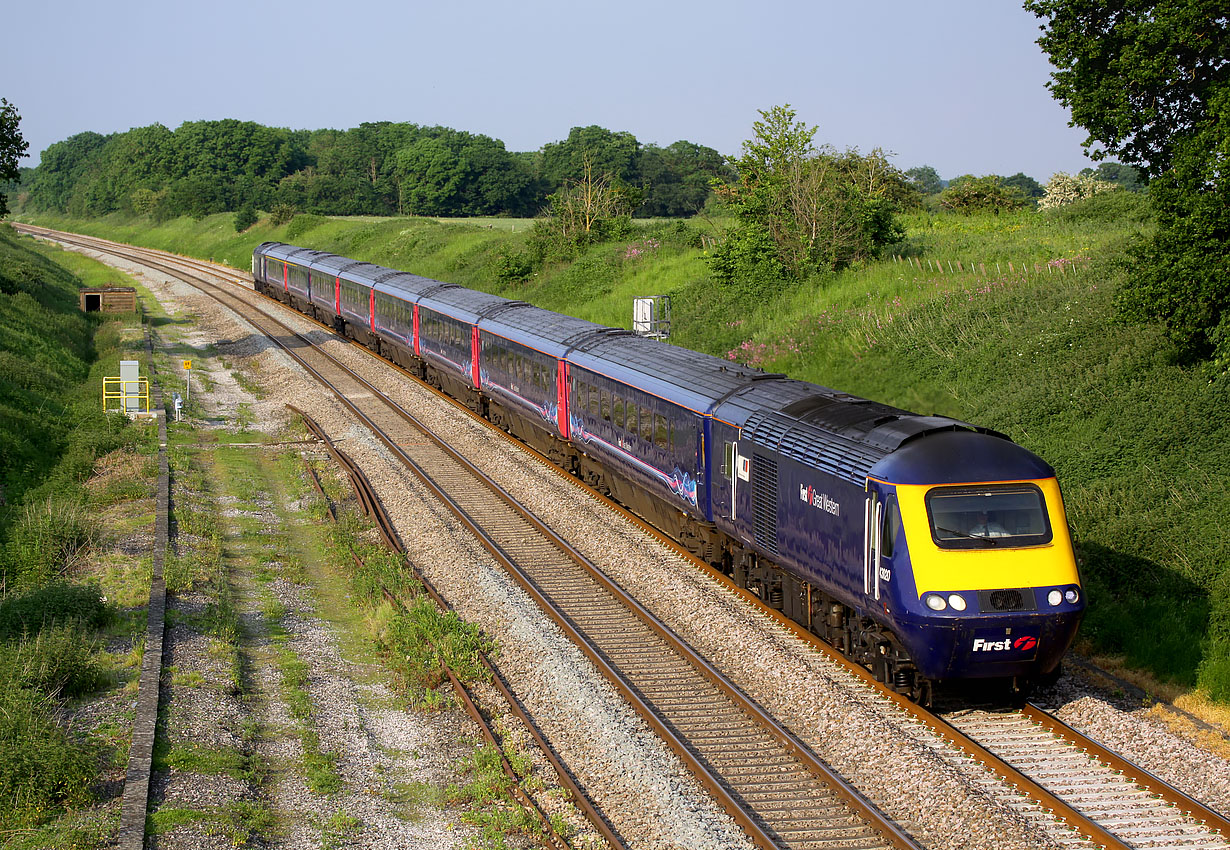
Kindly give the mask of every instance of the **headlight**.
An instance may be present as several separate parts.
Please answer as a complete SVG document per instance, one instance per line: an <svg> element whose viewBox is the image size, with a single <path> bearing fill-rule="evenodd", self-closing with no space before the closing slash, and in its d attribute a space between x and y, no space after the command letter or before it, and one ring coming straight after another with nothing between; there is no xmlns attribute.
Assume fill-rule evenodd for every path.
<svg viewBox="0 0 1230 850"><path fill-rule="evenodd" d="M947 606L947 604L943 597L935 594L930 594L925 597L925 604L933 611L943 611Z"/></svg>
<svg viewBox="0 0 1230 850"><path fill-rule="evenodd" d="M967 606L965 599L960 595L955 593L948 596L948 603L955 611L964 611Z"/></svg>
<svg viewBox="0 0 1230 850"><path fill-rule="evenodd" d="M1064 595L1060 590L1054 589L1048 593L1048 601L1051 606L1058 606L1063 601Z"/></svg>
<svg viewBox="0 0 1230 850"><path fill-rule="evenodd" d="M1080 598L1080 591L1076 588L1070 588L1064 593L1064 597L1068 603L1075 604Z"/></svg>

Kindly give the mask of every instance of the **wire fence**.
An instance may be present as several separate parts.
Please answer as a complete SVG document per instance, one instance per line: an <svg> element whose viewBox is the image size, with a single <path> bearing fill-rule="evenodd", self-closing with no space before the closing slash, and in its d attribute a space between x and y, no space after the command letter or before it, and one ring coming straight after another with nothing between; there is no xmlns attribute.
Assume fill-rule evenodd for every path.
<svg viewBox="0 0 1230 850"><path fill-rule="evenodd" d="M1005 273L1004 266L1009 274L1058 274L1063 275L1076 272L1078 266L1087 262L1088 258L1084 257L1068 258L1059 258L1048 261L996 261L991 263L955 260L925 259L911 256L893 255L894 263L910 265L920 271L949 275L966 274L974 274L985 276L990 272L998 276Z"/></svg>

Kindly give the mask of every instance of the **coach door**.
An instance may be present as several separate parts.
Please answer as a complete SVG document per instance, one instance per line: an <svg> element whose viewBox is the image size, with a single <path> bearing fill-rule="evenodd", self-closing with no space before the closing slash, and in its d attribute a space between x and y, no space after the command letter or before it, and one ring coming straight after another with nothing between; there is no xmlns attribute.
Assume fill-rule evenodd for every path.
<svg viewBox="0 0 1230 850"><path fill-rule="evenodd" d="M878 607L881 593L880 584L880 565L882 545L883 503L873 485L870 481L867 486L865 506L863 574L863 593L868 602Z"/></svg>

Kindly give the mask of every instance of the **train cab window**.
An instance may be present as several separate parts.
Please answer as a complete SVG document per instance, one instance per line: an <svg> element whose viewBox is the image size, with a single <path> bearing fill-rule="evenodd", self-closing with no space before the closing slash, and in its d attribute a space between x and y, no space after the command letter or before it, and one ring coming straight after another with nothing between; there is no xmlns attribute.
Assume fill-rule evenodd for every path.
<svg viewBox="0 0 1230 850"><path fill-rule="evenodd" d="M925 499L933 539L940 548L961 549L999 547L1018 547L1044 545L1052 540L1052 532L1041 491L1034 484L969 487L941 487L930 490Z"/></svg>
<svg viewBox="0 0 1230 850"><path fill-rule="evenodd" d="M652 443L653 439L653 413L647 408L642 407L640 413L640 430L641 438L647 443Z"/></svg>
<svg viewBox="0 0 1230 850"><path fill-rule="evenodd" d="M669 442L669 432L666 417L660 414L654 414L655 427L654 432L654 439L655 445L659 448L664 449L668 448Z"/></svg>
<svg viewBox="0 0 1230 850"><path fill-rule="evenodd" d="M887 503L884 510L881 534L881 553L883 557L891 557L895 549L897 540L901 530L901 522L899 508L896 498L892 496Z"/></svg>
<svg viewBox="0 0 1230 850"><path fill-rule="evenodd" d="M720 472L723 477L729 478L733 477L734 455L735 444L732 442L725 442L724 447Z"/></svg>
<svg viewBox="0 0 1230 850"><path fill-rule="evenodd" d="M611 419L611 398L610 393L606 390L602 390L600 396L601 413L602 419L609 422Z"/></svg>

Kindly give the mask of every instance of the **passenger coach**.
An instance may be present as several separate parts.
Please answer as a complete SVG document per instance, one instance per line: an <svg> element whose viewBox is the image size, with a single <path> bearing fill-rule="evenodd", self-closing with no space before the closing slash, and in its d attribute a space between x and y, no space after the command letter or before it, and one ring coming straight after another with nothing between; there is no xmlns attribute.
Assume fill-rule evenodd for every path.
<svg viewBox="0 0 1230 850"><path fill-rule="evenodd" d="M921 416L781 375L774 375L487 293L281 243L264 243L253 254L256 289L324 322L419 376L646 518L775 608L813 630L901 692L926 701L934 684L995 678L1023 688L1054 675L1086 607L1057 480L1048 464L999 433L945 417Z"/></svg>

